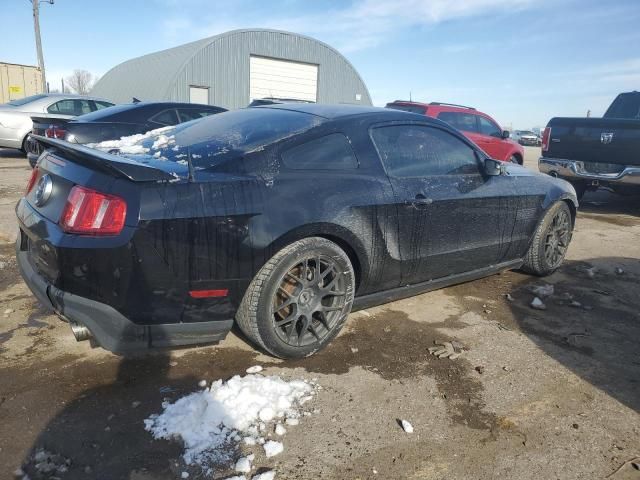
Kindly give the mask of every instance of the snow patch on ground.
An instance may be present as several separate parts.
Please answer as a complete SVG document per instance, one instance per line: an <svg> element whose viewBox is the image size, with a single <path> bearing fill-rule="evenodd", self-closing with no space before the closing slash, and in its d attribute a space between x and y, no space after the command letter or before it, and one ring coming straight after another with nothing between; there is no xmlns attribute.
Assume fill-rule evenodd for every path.
<svg viewBox="0 0 640 480"><path fill-rule="evenodd" d="M252 478L252 480L274 480L276 474L275 470L270 470L257 475Z"/></svg>
<svg viewBox="0 0 640 480"><path fill-rule="evenodd" d="M263 446L265 452L266 458L272 457L279 454L283 452L284 448L283 443L271 440L266 442Z"/></svg>
<svg viewBox="0 0 640 480"><path fill-rule="evenodd" d="M403 429L406 433L413 433L414 429L411 423L406 420L402 419L404 420L401 420L401 425Z"/></svg>
<svg viewBox="0 0 640 480"><path fill-rule="evenodd" d="M157 439L180 439L184 444L185 451L183 457L187 464L221 464L232 465L240 444L251 445L262 444L268 458L283 451L283 444L275 441L265 441L260 432L267 428L265 422L280 423L281 419L291 420L301 417L301 405L311 399L316 387L315 383L302 380L286 381L277 376L265 376L257 374L249 374L243 377L235 376L225 382L219 380L212 383L211 387L192 393L172 403L163 403L164 411L145 420L145 427Z"/></svg>

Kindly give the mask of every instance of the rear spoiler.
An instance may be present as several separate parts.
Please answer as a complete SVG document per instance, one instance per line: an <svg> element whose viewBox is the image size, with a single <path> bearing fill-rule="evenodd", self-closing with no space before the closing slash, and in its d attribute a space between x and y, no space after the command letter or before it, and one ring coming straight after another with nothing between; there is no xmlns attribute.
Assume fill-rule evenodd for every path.
<svg viewBox="0 0 640 480"><path fill-rule="evenodd" d="M30 117L33 123L45 124L54 125L60 125L68 123L71 118L57 118L43 117L34 116Z"/></svg>
<svg viewBox="0 0 640 480"><path fill-rule="evenodd" d="M123 177L136 182L165 181L177 179L170 174L159 169L132 160L125 157L115 155L81 145L67 142L59 139L49 138L38 135L31 136L36 139L48 147L50 147L59 152L66 158L80 164L106 173Z"/></svg>

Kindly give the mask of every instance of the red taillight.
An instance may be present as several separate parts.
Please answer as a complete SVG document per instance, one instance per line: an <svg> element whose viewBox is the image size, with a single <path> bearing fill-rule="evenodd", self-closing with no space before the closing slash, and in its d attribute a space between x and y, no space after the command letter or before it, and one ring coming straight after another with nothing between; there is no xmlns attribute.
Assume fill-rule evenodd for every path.
<svg viewBox="0 0 640 480"><path fill-rule="evenodd" d="M58 126L54 125L50 125L45 131L45 137L50 138L64 139L64 138L66 134L66 130Z"/></svg>
<svg viewBox="0 0 640 480"><path fill-rule="evenodd" d="M69 195L59 223L66 232L90 235L117 235L123 230L126 214L126 202L120 197L104 194L84 187L74 186Z"/></svg>
<svg viewBox="0 0 640 480"><path fill-rule="evenodd" d="M551 132L551 127L546 127L543 132L541 147L542 151L544 152L548 151L549 147L550 138Z"/></svg>
<svg viewBox="0 0 640 480"><path fill-rule="evenodd" d="M37 167L32 170L30 178L29 178L25 193L25 196L31 191L36 182L38 175L38 169Z"/></svg>

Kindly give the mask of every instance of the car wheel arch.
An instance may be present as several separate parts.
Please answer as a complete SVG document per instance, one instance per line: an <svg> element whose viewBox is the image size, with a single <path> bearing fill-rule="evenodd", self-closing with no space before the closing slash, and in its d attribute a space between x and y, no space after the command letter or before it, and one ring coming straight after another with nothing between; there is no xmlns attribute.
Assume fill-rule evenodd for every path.
<svg viewBox="0 0 640 480"><path fill-rule="evenodd" d="M333 242L341 248L346 254L351 262L355 275L356 291L363 281L367 273L366 265L368 265L369 257L363 244L352 231L340 225L328 223L315 223L302 226L289 231L279 237L270 244L266 250L268 253L267 257L271 257L283 248L297 241L311 237L320 237Z"/></svg>

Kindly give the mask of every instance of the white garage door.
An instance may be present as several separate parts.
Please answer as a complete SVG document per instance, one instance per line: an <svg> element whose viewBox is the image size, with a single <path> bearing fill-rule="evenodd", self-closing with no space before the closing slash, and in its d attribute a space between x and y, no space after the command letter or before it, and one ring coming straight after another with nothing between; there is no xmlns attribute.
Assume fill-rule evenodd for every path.
<svg viewBox="0 0 640 480"><path fill-rule="evenodd" d="M287 98L311 101L315 102L317 98L318 65L309 64L263 57L250 56L250 100L268 97Z"/></svg>
<svg viewBox="0 0 640 480"><path fill-rule="evenodd" d="M209 89L205 87L200 87L190 86L189 89L190 103L203 104L209 104Z"/></svg>

